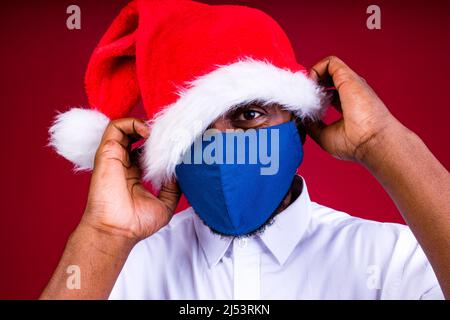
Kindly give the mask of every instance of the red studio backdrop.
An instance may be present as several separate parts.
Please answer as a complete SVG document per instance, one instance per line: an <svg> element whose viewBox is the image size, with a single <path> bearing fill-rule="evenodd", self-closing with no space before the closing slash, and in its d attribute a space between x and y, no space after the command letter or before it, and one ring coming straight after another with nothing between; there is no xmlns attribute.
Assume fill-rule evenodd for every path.
<svg viewBox="0 0 450 320"><path fill-rule="evenodd" d="M74 174L70 163L57 155L47 147L47 131L56 110L65 110L70 106L87 105L83 88L83 76L88 59L97 42L126 0L24 1L2 2L0 11L1 59L1 117L2 155L0 159L2 174L0 213L0 299L36 299L51 275L63 250L67 238L79 221L84 209L90 174L86 173ZM450 107L449 97L450 49L450 1L335 1L329 0L309 1L251 0L245 1L221 0L207 3L236 3L259 8L273 16L283 27L293 43L299 62L308 67L327 55L338 55L368 81L397 118L421 137L436 156L446 167L450 167L449 129ZM308 139L305 148L305 160L299 171L305 177L313 200L360 217L375 220L404 223L395 206L379 184L366 170L357 164L334 159ZM367 7L376 3L381 9L381 30L370 30L366 27ZM81 8L81 30L70 30L66 27L67 7L74 4ZM142 110L134 113L142 116ZM179 207L186 206L185 200Z"/></svg>

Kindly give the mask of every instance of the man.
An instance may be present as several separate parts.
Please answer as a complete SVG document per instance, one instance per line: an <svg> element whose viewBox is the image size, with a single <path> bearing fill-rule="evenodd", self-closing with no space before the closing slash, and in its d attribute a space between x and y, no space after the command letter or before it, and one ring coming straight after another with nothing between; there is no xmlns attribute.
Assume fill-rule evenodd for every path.
<svg viewBox="0 0 450 320"><path fill-rule="evenodd" d="M91 144L97 149L86 210L79 225L70 238L60 262L41 298L126 299L171 299L175 298L208 299L283 299L436 299L450 296L450 175L418 137L396 120L364 80L337 57L328 57L314 65L307 80L291 60L292 53L281 30L258 11L236 6L213 7L186 1L168 1L166 7L157 1L141 1L127 6L101 41L91 60L86 79L88 95L93 106L109 116L98 115L97 130L103 133L101 140ZM309 198L305 181L292 170L302 161L301 138L306 132L325 150L338 159L355 161L364 166L377 178L399 208L409 227L362 220L312 202ZM198 165L180 163L180 158L208 127L227 137L233 129L255 130L260 134L265 128L279 130L280 174L262 178L253 174L249 166ZM148 82L149 76L183 80L198 67L174 68L154 57L148 63L149 55L158 56L158 39L164 38L164 56L168 54L167 48L181 47L184 54L189 54L182 39L204 39L204 30L217 30L250 39L259 38L252 43L230 37L239 44L238 57L249 50L256 59L223 64L221 59L236 61L236 50L231 45L207 54L203 61L217 60L222 66L207 73L201 68L203 76L194 81L179 97L156 96L164 87L165 81ZM74 138L86 134L72 122L82 111L72 110L58 118L51 130L53 147L81 168L90 168L90 162L62 142L70 126L77 128ZM336 106L343 118L330 126L316 119L323 96L318 88L325 84L334 84L339 100ZM156 114L151 130L143 120L122 117L136 101L140 93L148 115ZM79 265L81 273L81 290L71 290L66 287L68 265ZM188 30L171 45L170 31L154 31L155 26L182 26ZM141 167L160 191L157 198L141 185ZM138 139L146 139L144 161L137 162L132 144ZM193 207L173 216L181 194L180 187ZM173 139L172 132L181 129L197 129L192 139ZM157 9L159 21L146 24L145 15ZM209 50L206 42L204 48L195 43L188 47L196 53ZM269 56L275 65L259 64L261 56ZM226 18L232 15L239 18L231 26ZM205 123L197 127L191 124L197 117ZM166 109L155 113L154 106L158 103ZM186 24L182 13L189 13L190 24ZM270 40L261 47L258 41L265 37ZM126 60L135 50L136 60ZM141 19L136 27L137 12ZM137 27L140 33L129 32ZM174 61L184 67L185 62Z"/></svg>

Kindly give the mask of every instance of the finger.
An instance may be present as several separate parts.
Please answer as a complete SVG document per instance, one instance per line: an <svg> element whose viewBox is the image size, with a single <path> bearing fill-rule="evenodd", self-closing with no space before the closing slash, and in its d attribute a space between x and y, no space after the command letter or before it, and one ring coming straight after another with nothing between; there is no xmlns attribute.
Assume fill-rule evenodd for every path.
<svg viewBox="0 0 450 320"><path fill-rule="evenodd" d="M311 78L316 79L318 83L326 87L334 87L337 92L337 98L345 104L342 100L348 98L352 93L363 91L369 86L362 80L360 76L349 67L341 60L336 57L332 56L322 60L313 66L311 70Z"/></svg>
<svg viewBox="0 0 450 320"><path fill-rule="evenodd" d="M336 71L338 67L339 67L343 68L348 67L342 60L337 57L333 56L329 56L325 58L316 63L311 69L310 77L314 79L314 80L319 81L325 77L325 76L330 75L332 76L332 73Z"/></svg>
<svg viewBox="0 0 450 320"><path fill-rule="evenodd" d="M101 144L97 151L94 164L94 168L100 167L104 164L108 164L118 168L119 164L124 170L130 169L132 165L129 154L128 150L118 141L113 139L109 139Z"/></svg>
<svg viewBox="0 0 450 320"><path fill-rule="evenodd" d="M132 165L126 172L126 177L127 181L141 181L142 179L142 172L140 168L137 165L133 164Z"/></svg>
<svg viewBox="0 0 450 320"><path fill-rule="evenodd" d="M330 153L333 154L336 152L336 145L341 142L335 139L338 131L342 129L343 124L343 120L341 119L327 125L321 121L312 122L305 126L308 134L321 148Z"/></svg>
<svg viewBox="0 0 450 320"><path fill-rule="evenodd" d="M334 86L336 91L333 95L332 105L335 106L338 111L344 112L348 102L354 100L355 94L360 93L368 92L368 88L370 88L361 77L357 74L341 60L338 58L333 56L323 59L312 67L310 75L311 78L316 80L319 84L327 86Z"/></svg>
<svg viewBox="0 0 450 320"><path fill-rule="evenodd" d="M158 199L162 201L166 206L169 210L172 214L175 210L177 206L181 196L181 192L179 187L178 184L175 179L171 179L173 180L167 182L163 184L158 195Z"/></svg>
<svg viewBox="0 0 450 320"><path fill-rule="evenodd" d="M106 141L110 140L114 140L118 142L127 149L131 142L130 137L137 138L148 138L150 132L148 127L143 120L135 118L124 118L112 121L111 121L104 132L100 146Z"/></svg>
<svg viewBox="0 0 450 320"><path fill-rule="evenodd" d="M343 80L345 79L344 75L350 77L358 78L355 72L349 67L340 59L334 56L330 56L322 60L317 63L311 68L310 77L317 82L322 82L327 80L325 79L329 76L331 77L336 88L338 90L341 85Z"/></svg>
<svg viewBox="0 0 450 320"><path fill-rule="evenodd" d="M111 121L106 128L95 157L94 167L97 167L100 163L105 162L111 163L115 161L120 163L125 169L129 168L131 165L130 157L128 153L130 149L130 141L129 137L134 136L139 136L144 138L148 137L149 130L144 121L134 118L126 118L122 119Z"/></svg>
<svg viewBox="0 0 450 320"><path fill-rule="evenodd" d="M126 177L127 185L129 190L132 195L136 186L142 186L142 173L139 167L135 165L134 165L129 169L127 170Z"/></svg>
<svg viewBox="0 0 450 320"><path fill-rule="evenodd" d="M318 71L314 68L314 66L310 69L309 76L314 82L318 83L320 80L321 76Z"/></svg>

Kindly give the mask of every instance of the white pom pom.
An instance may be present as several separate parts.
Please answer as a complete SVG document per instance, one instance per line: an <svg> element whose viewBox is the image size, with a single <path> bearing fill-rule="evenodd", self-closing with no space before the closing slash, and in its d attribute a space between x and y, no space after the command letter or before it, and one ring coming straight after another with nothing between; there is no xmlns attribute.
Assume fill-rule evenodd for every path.
<svg viewBox="0 0 450 320"><path fill-rule="evenodd" d="M49 141L49 145L55 149L57 153L75 164L75 170L88 170L93 168L94 160L96 151L99 145L104 132L110 120L107 116L100 112L92 109L72 108L71 110L57 115L53 124L49 130L50 137Z"/></svg>

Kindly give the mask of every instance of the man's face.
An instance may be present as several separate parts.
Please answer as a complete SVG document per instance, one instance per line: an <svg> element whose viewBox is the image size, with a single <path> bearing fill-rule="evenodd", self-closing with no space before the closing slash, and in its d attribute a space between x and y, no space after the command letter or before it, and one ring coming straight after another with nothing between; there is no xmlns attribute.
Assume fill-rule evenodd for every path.
<svg viewBox="0 0 450 320"><path fill-rule="evenodd" d="M210 125L209 129L215 129L224 132L228 130L240 129L242 130L255 129L269 127L279 125L294 120L296 121L298 130L301 138L302 143L304 143L306 135L301 122L290 111L286 110L277 104L269 104L265 105L261 103L256 102L237 107L219 118ZM291 199L291 194L289 193L265 224L250 234L243 235L244 237L263 232L266 227L272 223L273 217L288 205ZM212 232L223 236L227 236L215 230L210 228Z"/></svg>

